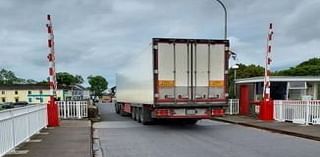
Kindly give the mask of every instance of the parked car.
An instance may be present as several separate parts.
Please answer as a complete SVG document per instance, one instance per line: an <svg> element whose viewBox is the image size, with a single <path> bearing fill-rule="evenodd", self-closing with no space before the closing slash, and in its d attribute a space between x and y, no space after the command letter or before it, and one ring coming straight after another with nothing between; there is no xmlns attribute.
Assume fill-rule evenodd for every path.
<svg viewBox="0 0 320 157"><path fill-rule="evenodd" d="M9 102L8 102L6 104L5 102L2 106L2 109L10 109L14 108L14 107L13 103Z"/></svg>
<svg viewBox="0 0 320 157"><path fill-rule="evenodd" d="M21 102L17 102L13 103L13 104L15 108L19 107L23 107L29 104L27 103L29 102L22 101Z"/></svg>

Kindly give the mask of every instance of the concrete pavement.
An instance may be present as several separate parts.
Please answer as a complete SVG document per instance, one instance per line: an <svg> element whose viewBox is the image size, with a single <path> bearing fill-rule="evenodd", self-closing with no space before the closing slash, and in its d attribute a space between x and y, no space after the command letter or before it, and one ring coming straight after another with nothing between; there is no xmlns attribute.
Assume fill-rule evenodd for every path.
<svg viewBox="0 0 320 157"><path fill-rule="evenodd" d="M209 157L215 156L220 157L268 157L272 156L291 157L312 157L319 156L320 152L320 143L316 141L280 134L276 134L268 131L221 122L209 120L204 120L200 121L195 125L181 125L161 123L145 126L130 119L130 117L122 117L114 113L113 104L99 106L103 121L94 124L96 137L100 140L100 146L103 151L102 155L110 157L163 157L196 157L194 156Z"/></svg>
<svg viewBox="0 0 320 157"><path fill-rule="evenodd" d="M36 134L36 135L32 137L30 141L22 144L17 150L17 154L9 154L4 157L91 157L91 124L89 120L65 120L61 122L61 126L55 128L51 128L43 129L40 134Z"/></svg>
<svg viewBox="0 0 320 157"><path fill-rule="evenodd" d="M320 125L308 125L308 126L300 124L296 124L287 122L269 121L264 121L258 120L254 118L246 116L242 116L234 115L235 116L230 116L218 117L214 119L217 120L230 123L253 127L279 133L296 136L310 139L320 141Z"/></svg>

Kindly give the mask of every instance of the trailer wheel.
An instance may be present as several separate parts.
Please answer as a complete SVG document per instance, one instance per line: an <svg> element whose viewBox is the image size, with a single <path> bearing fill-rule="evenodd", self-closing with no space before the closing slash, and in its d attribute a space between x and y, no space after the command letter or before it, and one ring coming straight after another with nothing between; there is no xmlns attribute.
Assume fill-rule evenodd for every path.
<svg viewBox="0 0 320 157"><path fill-rule="evenodd" d="M141 109L142 108L138 107L136 109L136 114L137 112L136 117L136 119L140 124L141 120L141 112L142 114Z"/></svg>
<svg viewBox="0 0 320 157"><path fill-rule="evenodd" d="M119 112L121 116L125 116L126 114L123 109L123 105L121 103L119 106Z"/></svg>
<svg viewBox="0 0 320 157"><path fill-rule="evenodd" d="M152 123L151 113L150 110L147 109L143 107L141 108L140 117L141 122L143 125L147 125Z"/></svg>
<svg viewBox="0 0 320 157"><path fill-rule="evenodd" d="M132 107L131 111L132 109L131 114L131 118L134 120L136 120L136 107Z"/></svg>
<svg viewBox="0 0 320 157"><path fill-rule="evenodd" d="M115 110L118 115L120 112L118 103L115 103Z"/></svg>

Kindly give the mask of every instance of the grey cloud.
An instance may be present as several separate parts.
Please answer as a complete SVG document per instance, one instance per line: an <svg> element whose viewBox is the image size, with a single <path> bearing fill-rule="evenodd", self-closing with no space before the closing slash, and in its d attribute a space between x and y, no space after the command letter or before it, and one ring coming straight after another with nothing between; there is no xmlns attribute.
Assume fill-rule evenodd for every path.
<svg viewBox="0 0 320 157"><path fill-rule="evenodd" d="M298 42L302 40L304 41L317 40L319 39L320 33L320 23L319 19L320 11L319 9L320 5L320 1L306 1L305 0L304 5L300 5L297 9L292 12L285 21L286 21L285 26L285 35L286 35L292 38L296 41Z"/></svg>
<svg viewBox="0 0 320 157"><path fill-rule="evenodd" d="M52 14L54 27L56 44L57 66L58 71L67 71L85 76L92 74L103 74L114 84L114 74L123 67L127 66L128 61L134 60L148 45L153 37L176 37L199 38L222 38L224 29L223 20L224 15L221 6L214 0L101 0L35 0L31 1L11 0L1 0L0 5L0 68L5 67L17 72L18 76L40 80L47 78L47 35L45 26L47 13ZM231 40L231 48L239 54L239 62L250 64L263 64L268 23L273 21L275 28L275 38L273 47L274 67L289 67L309 57L319 56L320 41L319 37L319 23L316 19L320 5L316 0L303 1L297 0L268 0L244 0L238 1L222 0L227 5L229 16L229 36ZM287 57L294 54L295 58Z"/></svg>

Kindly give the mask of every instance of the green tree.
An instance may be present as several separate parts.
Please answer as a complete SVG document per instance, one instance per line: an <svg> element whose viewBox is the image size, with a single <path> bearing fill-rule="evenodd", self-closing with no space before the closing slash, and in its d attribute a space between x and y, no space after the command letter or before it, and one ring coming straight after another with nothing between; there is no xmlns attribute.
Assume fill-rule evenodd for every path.
<svg viewBox="0 0 320 157"><path fill-rule="evenodd" d="M81 84L83 83L83 79L82 76L78 75L75 75L75 76L69 73L65 72L58 72L56 75L58 84L66 85L70 86L68 85L74 85Z"/></svg>
<svg viewBox="0 0 320 157"><path fill-rule="evenodd" d="M298 65L294 67L289 68L289 69L277 71L273 73L273 75L278 76L319 76L320 74L320 58L312 58L308 60L303 62Z"/></svg>
<svg viewBox="0 0 320 157"><path fill-rule="evenodd" d="M250 64L252 65L238 64L239 68L237 69L236 70L236 79L245 78L260 76L263 76L264 74L264 68L262 66L258 65ZM228 89L230 97L232 98L235 97L234 94L234 77L235 69L230 68L229 71L228 75L228 79L229 89Z"/></svg>
<svg viewBox="0 0 320 157"><path fill-rule="evenodd" d="M96 99L97 95L98 97L102 96L102 92L108 88L108 83L106 79L102 76L98 75L96 76L91 75L87 78L90 85L90 90L93 94Z"/></svg>
<svg viewBox="0 0 320 157"><path fill-rule="evenodd" d="M84 81L83 77L79 75L75 75L76 82L79 84L82 84Z"/></svg>
<svg viewBox="0 0 320 157"><path fill-rule="evenodd" d="M9 84L20 83L24 81L23 79L17 77L12 71L4 69L1 69L0 72L0 84Z"/></svg>

